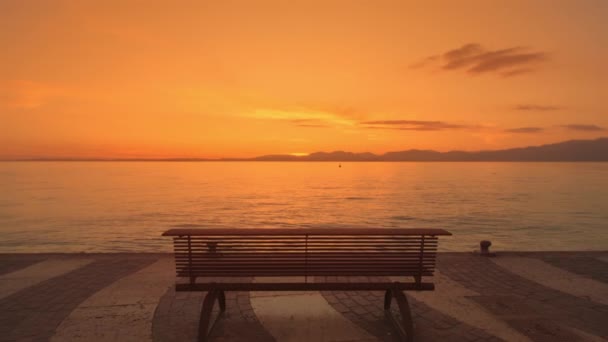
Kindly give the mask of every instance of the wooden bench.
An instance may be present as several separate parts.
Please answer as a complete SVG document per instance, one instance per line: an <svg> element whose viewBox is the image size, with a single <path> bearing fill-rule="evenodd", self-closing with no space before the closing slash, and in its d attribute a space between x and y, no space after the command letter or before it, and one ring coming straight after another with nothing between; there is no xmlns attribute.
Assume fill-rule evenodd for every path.
<svg viewBox="0 0 608 342"><path fill-rule="evenodd" d="M225 291L292 291L296 290L385 291L384 311L403 341L413 341L413 324L407 298L402 291L433 291L435 285L422 277L432 277L435 267L438 236L452 234L441 229L361 228L335 229L323 228L304 229L170 229L162 235L173 237L177 277L184 278L184 282L176 283L176 291L208 291L202 305L199 329L199 341L205 341L211 326L211 315L214 303L218 302L221 314L225 309ZM391 276L412 277L410 282L380 281L352 281L326 282L315 282L313 277L341 277L365 276L386 278ZM274 277L299 276L304 278L299 282L261 282L263 277ZM396 300L402 319L402 325L391 315L390 308L392 297ZM256 276L256 281L241 281ZM203 281L197 282L200 277Z"/></svg>

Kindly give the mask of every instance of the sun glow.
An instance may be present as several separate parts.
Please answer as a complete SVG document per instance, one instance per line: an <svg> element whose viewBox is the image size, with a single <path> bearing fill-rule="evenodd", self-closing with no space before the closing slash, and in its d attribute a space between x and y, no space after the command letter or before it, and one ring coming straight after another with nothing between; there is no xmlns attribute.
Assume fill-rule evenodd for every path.
<svg viewBox="0 0 608 342"><path fill-rule="evenodd" d="M143 10L140 1L126 0L117 2L17 0L0 0L0 159L27 157L170 157L237 158L305 151L385 152L428 148L439 151L496 149L544 144L573 139L593 139L608 133L608 104L600 90L608 88L606 33L607 6L601 1L558 2L549 0L502 2L469 0L476 11L463 11L460 2L445 0L422 5L412 1L256 1L180 2L179 7L166 1L149 1Z"/></svg>

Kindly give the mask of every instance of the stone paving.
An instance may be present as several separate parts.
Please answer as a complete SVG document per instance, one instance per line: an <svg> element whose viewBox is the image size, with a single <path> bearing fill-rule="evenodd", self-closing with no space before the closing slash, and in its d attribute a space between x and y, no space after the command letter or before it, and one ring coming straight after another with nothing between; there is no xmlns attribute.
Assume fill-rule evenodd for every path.
<svg viewBox="0 0 608 342"><path fill-rule="evenodd" d="M602 261L602 259L584 254L579 255L570 253L536 253L535 256L545 261L565 270L606 283L608 283L608 272L605 271L606 261Z"/></svg>
<svg viewBox="0 0 608 342"><path fill-rule="evenodd" d="M205 293L176 293L173 288L174 281L170 254L0 254L0 293L7 293L0 300L0 341L78 341L95 340L120 341L195 341L200 309ZM608 307L601 295L608 291L608 252L540 252L536 253L500 253L493 259L469 253L442 253L439 257L435 292L407 294L415 320L415 341L608 341ZM383 312L383 293L371 291L348 292L342 291L324 291L311 293L271 293L227 292L227 310L212 329L211 341L395 341L395 335ZM40 276L40 267L70 263L69 267L57 267L57 274L53 276L54 269L48 269L44 277ZM525 270L515 267L524 260L533 260ZM588 289L564 286L570 284L594 284ZM345 279L318 277L314 281L332 281ZM385 278L366 279L359 280L381 281ZM551 278L561 285L552 286ZM146 272L151 266L155 273Z"/></svg>
<svg viewBox="0 0 608 342"><path fill-rule="evenodd" d="M334 291L322 291L323 295L332 306L346 317L373 335L379 340L388 342L396 340L393 331L386 323L383 307L384 293L375 291L346 292ZM499 341L501 340L478 328L472 327L458 320L431 308L424 303L409 297L408 299L415 323L416 341ZM399 313L394 302L392 308L393 315L399 318Z"/></svg>
<svg viewBox="0 0 608 342"><path fill-rule="evenodd" d="M438 268L441 272L480 294L471 298L496 316L501 318L514 328L535 341L572 341L585 340L573 332L571 328L583 330L597 336L608 337L608 306L603 305L546 287L528 280L499 267L489 258L474 258L464 255L459 255L443 259ZM608 272L607 264L597 272Z"/></svg>
<svg viewBox="0 0 608 342"><path fill-rule="evenodd" d="M0 275L12 272L26 267L33 264L41 261L45 259L43 256L33 255L28 255L27 258L24 258L19 255L3 255L0 261Z"/></svg>
<svg viewBox="0 0 608 342"><path fill-rule="evenodd" d="M83 301L106 286L148 264L154 260L150 258L130 258L126 260L117 258L104 258L86 265L72 272L39 283L0 300L0 341L37 340L44 341L48 340L54 335L56 327Z"/></svg>

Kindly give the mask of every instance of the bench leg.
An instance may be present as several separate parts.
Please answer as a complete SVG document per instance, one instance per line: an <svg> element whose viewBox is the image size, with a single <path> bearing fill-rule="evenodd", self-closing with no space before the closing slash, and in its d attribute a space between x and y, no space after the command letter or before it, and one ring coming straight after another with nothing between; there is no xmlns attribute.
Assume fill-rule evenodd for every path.
<svg viewBox="0 0 608 342"><path fill-rule="evenodd" d="M400 336L400 341L413 342L413 322L409 305L406 295L400 290L386 290L385 297L385 314L393 326ZM399 309L402 319L401 325L393 316L390 309L391 301L392 297L394 297Z"/></svg>
<svg viewBox="0 0 608 342"><path fill-rule="evenodd" d="M384 309L385 310L390 310L391 303L392 299L392 290L388 290L385 292Z"/></svg>
<svg viewBox="0 0 608 342"><path fill-rule="evenodd" d="M219 306L222 313L223 312L224 312L226 308L225 292L223 290L219 290L218 297Z"/></svg>
<svg viewBox="0 0 608 342"><path fill-rule="evenodd" d="M208 335L211 329L215 323L220 317L225 310L225 296L224 291L215 289L208 292L205 297L203 302L199 324L198 341L200 342L204 342L208 341ZM220 311L219 315L213 323L211 323L211 317L213 309L216 299L220 307Z"/></svg>

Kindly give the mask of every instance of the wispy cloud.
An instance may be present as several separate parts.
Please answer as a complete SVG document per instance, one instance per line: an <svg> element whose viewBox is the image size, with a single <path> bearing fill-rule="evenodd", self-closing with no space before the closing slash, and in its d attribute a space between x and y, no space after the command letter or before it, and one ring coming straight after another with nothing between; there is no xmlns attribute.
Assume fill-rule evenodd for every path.
<svg viewBox="0 0 608 342"><path fill-rule="evenodd" d="M380 120L376 121L364 121L359 123L367 128L376 129L410 130L415 131L436 131L450 129L459 129L470 128L474 126L463 125L443 122L441 121L432 121L410 120Z"/></svg>
<svg viewBox="0 0 608 342"><path fill-rule="evenodd" d="M310 128L327 128L331 127L331 126L323 124L298 124L295 126L299 127Z"/></svg>
<svg viewBox="0 0 608 342"><path fill-rule="evenodd" d="M531 73L535 71L535 69L531 68L523 68L521 69L516 69L508 71L501 72L500 75L503 77L510 77L517 76L523 74Z"/></svg>
<svg viewBox="0 0 608 342"><path fill-rule="evenodd" d="M409 66L413 69L420 68L421 68L439 61L441 56L437 55L432 56L426 57L425 58Z"/></svg>
<svg viewBox="0 0 608 342"><path fill-rule="evenodd" d="M455 49L450 50L438 55L429 56L424 58L420 61L411 65L412 68L420 68L430 66L437 66L441 70L464 70L470 74L475 74L494 73L506 77L514 76L535 71L538 67L538 65L548 60L548 55L546 52L536 51L526 47L519 47L519 46L496 50L489 50L476 43L469 43Z"/></svg>
<svg viewBox="0 0 608 342"><path fill-rule="evenodd" d="M66 96L68 92L65 88L55 85L25 80L8 80L6 81L0 81L0 105L2 105L14 108L31 109L39 107L58 97Z"/></svg>
<svg viewBox="0 0 608 342"><path fill-rule="evenodd" d="M591 124L569 124L567 125L561 125L560 127L570 130L578 131L595 132L600 131L604 131L608 130L606 128Z"/></svg>
<svg viewBox="0 0 608 342"><path fill-rule="evenodd" d="M544 129L540 127L521 127L519 128L506 129L503 131L510 133L539 133L543 131L544 131Z"/></svg>
<svg viewBox="0 0 608 342"><path fill-rule="evenodd" d="M564 109L561 107L551 105L547 105L525 104L521 104L513 107L514 110L521 111L556 111Z"/></svg>
<svg viewBox="0 0 608 342"><path fill-rule="evenodd" d="M352 126L356 124L356 121L345 116L341 113L337 113L326 111L312 110L304 108L299 108L297 109L260 109L247 113L246 116L258 119L275 120L280 120L288 122L300 127L325 127Z"/></svg>
<svg viewBox="0 0 608 342"><path fill-rule="evenodd" d="M293 124L298 127L313 128L326 128L331 127L331 126L316 119L295 119L293 120L288 120Z"/></svg>

